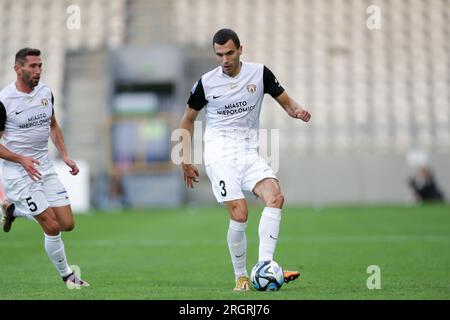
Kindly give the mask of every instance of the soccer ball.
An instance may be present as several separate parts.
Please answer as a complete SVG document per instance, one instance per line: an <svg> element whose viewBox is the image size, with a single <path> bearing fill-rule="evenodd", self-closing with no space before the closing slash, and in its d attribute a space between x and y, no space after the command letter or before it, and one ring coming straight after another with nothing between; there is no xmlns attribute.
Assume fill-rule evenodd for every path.
<svg viewBox="0 0 450 320"><path fill-rule="evenodd" d="M253 268L251 272L251 280L253 285L256 290L261 291L275 291L279 290L282 286L284 282L284 277L282 269L278 264L278 263L272 260L267 260L265 261L259 261Z"/></svg>

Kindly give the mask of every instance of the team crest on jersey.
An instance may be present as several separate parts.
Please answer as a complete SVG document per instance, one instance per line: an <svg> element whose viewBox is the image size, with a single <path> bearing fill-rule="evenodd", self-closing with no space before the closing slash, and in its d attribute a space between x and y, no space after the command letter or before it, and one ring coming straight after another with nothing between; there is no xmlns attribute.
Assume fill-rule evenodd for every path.
<svg viewBox="0 0 450 320"><path fill-rule="evenodd" d="M246 86L248 92L252 94L254 94L255 93L257 88L255 84L249 84L248 86L247 84L247 88Z"/></svg>
<svg viewBox="0 0 450 320"><path fill-rule="evenodd" d="M42 104L45 108L48 104L48 100L45 98L44 97L41 101Z"/></svg>

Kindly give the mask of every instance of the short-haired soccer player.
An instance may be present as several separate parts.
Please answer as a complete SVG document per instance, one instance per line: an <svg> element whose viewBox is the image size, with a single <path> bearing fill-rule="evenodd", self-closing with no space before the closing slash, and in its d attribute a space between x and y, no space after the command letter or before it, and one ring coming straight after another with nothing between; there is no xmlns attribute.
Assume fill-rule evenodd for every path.
<svg viewBox="0 0 450 320"><path fill-rule="evenodd" d="M206 125L204 137L205 149L204 154L205 168L212 185L213 192L218 202L223 203L228 211L230 218L227 240L235 275L235 291L246 291L250 289L250 283L246 267L246 259L247 247L246 232L248 213L247 203L243 191L251 191L265 203L259 225L259 261L273 259L278 237L282 208L284 200L278 180L272 169L258 154L258 135L254 133L259 129L259 117L264 94L269 93L292 118L306 122L310 120L310 113L304 109L289 96L269 69L261 64L240 61L242 47L237 34L232 29L221 29L213 36L213 48L220 66L203 75L193 87L181 123L181 128L189 131L192 138L194 129L194 123L200 111L205 107ZM193 188L195 182L199 181L199 172L195 165L190 163L190 143L185 143L182 166L186 186ZM296 279L300 274L295 271L284 271L285 282Z"/></svg>
<svg viewBox="0 0 450 320"><path fill-rule="evenodd" d="M40 81L42 68L41 53L39 49L23 48L16 53L14 67L17 77L15 81L4 88L0 93L0 137L3 137L4 145L0 145L0 158L4 159L2 180L7 199L2 204L3 212L2 219L3 231L9 232L12 224L16 217L25 217L36 220L44 230L45 249L51 261L54 265L65 283L72 287L90 286L87 282L79 278L68 265L64 245L61 236L61 231L71 231L74 227L74 220L67 191L58 178L48 152L48 142L50 137L73 176L79 173L78 165L69 157L64 141L61 129L56 120L54 109L54 99L51 89L45 84Z"/></svg>

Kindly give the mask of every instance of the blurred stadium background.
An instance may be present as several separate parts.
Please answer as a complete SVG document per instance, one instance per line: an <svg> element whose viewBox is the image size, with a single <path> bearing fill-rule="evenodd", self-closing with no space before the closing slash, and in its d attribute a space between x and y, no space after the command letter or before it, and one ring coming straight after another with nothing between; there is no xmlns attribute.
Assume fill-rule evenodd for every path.
<svg viewBox="0 0 450 320"><path fill-rule="evenodd" d="M312 123L305 125L290 119L272 99L266 97L261 117L261 128L280 129L280 168L278 173L288 203L321 205L331 203L412 203L414 199L406 181L420 164L428 164L433 170L446 198L450 200L450 0L394 0L279 0L217 1L195 0L0 0L0 88L14 80L13 56L24 45L43 49L44 70L42 79L53 88L56 104L55 108L71 156L81 162L87 174L75 182L64 181L81 196L72 196L73 201L84 198L76 209L131 207L135 208L177 206L190 203L213 204L214 199L202 165L202 182L192 191L185 191L179 167L170 162L171 131L177 127L192 85L205 72L216 66L210 40L218 28L229 27L237 31L244 47L243 60L263 63L270 67L291 95L312 112ZM381 11L381 29L369 30L367 7L377 5ZM78 12L81 18L79 28L72 28Z"/></svg>
<svg viewBox="0 0 450 320"><path fill-rule="evenodd" d="M25 45L42 49L44 66L42 80L52 87L56 101L55 112L63 130L70 155L80 163L81 175L72 178L59 160L58 171L71 196L74 211L96 213L78 216L76 231L63 234L69 261L80 266L92 287L85 290L66 290L42 249L42 231L32 223L17 221L12 232L0 234L0 299L262 299L449 299L450 267L450 218L448 205L417 206L407 181L423 164L431 167L448 202L450 189L450 0L226 0L0 0L0 88L14 80L13 62L15 53ZM193 191L184 189L180 168L170 161L172 130L177 127L192 86L202 74L217 65L211 46L212 35L221 27L235 28L244 47L243 60L264 63L269 67L292 96L312 112L312 121L306 125L290 118L269 96L265 99L261 117L261 128L280 129L279 175L286 200L276 258L286 268L300 270L302 279L284 287L281 291L267 296L255 291L237 297L232 290L232 271L225 239L228 219L223 208L216 205L204 167L200 164L201 182ZM257 260L257 233L260 208L252 202L248 231L248 268ZM366 268L374 264L382 268L382 290L368 290ZM368 29L369 5L378 6L381 11L381 29ZM180 273L180 260L185 271Z"/></svg>

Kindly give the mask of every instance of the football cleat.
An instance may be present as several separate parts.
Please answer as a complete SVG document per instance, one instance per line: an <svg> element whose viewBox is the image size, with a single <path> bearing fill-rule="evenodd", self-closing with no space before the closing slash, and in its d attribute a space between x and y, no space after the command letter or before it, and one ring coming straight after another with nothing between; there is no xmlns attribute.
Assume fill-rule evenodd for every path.
<svg viewBox="0 0 450 320"><path fill-rule="evenodd" d="M1 207L2 207L1 223L3 228L4 233L5 232L9 232L12 224L15 219L14 214L15 208L15 204L5 200Z"/></svg>
<svg viewBox="0 0 450 320"><path fill-rule="evenodd" d="M85 281L76 276L74 272L73 272L67 276L63 277L62 278L63 282L66 284L69 289L77 288L78 289L81 287L87 287L91 286Z"/></svg>
<svg viewBox="0 0 450 320"><path fill-rule="evenodd" d="M248 276L241 276L237 279L235 288L232 290L237 291L249 291L250 289L250 280Z"/></svg>
<svg viewBox="0 0 450 320"><path fill-rule="evenodd" d="M296 279L300 276L300 273L296 271L285 271L283 272L284 278L284 282L287 283Z"/></svg>

